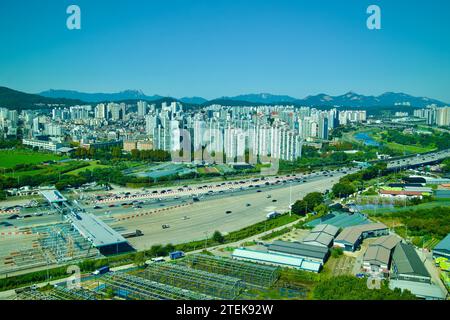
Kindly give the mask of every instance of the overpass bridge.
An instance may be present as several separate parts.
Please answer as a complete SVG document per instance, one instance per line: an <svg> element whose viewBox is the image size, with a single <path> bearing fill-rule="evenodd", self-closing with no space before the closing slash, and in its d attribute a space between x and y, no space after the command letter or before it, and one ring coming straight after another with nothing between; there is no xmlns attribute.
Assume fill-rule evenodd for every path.
<svg viewBox="0 0 450 320"><path fill-rule="evenodd" d="M387 170L399 170L418 167L420 166L434 164L441 162L445 159L450 157L450 148L445 150L437 151L424 154L418 154L413 156L396 159L392 159L381 161L387 163Z"/></svg>

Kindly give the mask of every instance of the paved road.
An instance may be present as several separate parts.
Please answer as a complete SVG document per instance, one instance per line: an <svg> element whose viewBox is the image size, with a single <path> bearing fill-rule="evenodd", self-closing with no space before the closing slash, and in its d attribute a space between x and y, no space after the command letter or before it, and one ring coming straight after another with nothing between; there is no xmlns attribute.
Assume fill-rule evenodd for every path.
<svg viewBox="0 0 450 320"><path fill-rule="evenodd" d="M259 192L255 191L244 194L231 194L223 197L210 200L203 200L188 206L169 210L148 216L110 223L111 227L121 230L130 230L140 229L145 235L141 237L130 239L130 243L138 250L149 248L154 244L181 243L194 240L201 240L211 236L214 231L218 230L223 233L227 233L261 221L266 220L266 214L272 211L285 212L289 210L290 198L294 201L300 199L308 193L316 191L321 192L331 188L343 174L337 174L333 177L318 177L308 182L297 185L269 190L263 189ZM171 225L169 229L162 229L163 224ZM232 211L228 215L226 211ZM187 216L187 220L182 219Z"/></svg>
<svg viewBox="0 0 450 320"><path fill-rule="evenodd" d="M444 150L428 154L416 156L411 157L398 160L389 161L387 164L387 169L399 169L427 164L450 157L450 149Z"/></svg>

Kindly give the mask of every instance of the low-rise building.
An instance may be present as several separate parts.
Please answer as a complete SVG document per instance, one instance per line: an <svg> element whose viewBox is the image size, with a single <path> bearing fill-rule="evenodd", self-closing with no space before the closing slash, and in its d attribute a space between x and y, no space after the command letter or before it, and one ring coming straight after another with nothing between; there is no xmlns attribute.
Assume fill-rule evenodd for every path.
<svg viewBox="0 0 450 320"><path fill-rule="evenodd" d="M389 235L378 238L370 244L364 255L362 268L365 272L378 274L385 277L389 274L389 270L391 259L392 252L395 247L401 240L400 238L395 235Z"/></svg>
<svg viewBox="0 0 450 320"><path fill-rule="evenodd" d="M303 239L302 243L312 245L327 247L331 247L333 244L333 240L339 231L339 228L332 225L326 224L319 224Z"/></svg>
<svg viewBox="0 0 450 320"><path fill-rule="evenodd" d="M233 251L232 258L237 260L241 260L254 262L278 266L298 269L308 271L315 272L319 272L321 268L321 263L308 260L298 257L276 253L274 253L263 251L252 250L244 248L238 248Z"/></svg>
<svg viewBox="0 0 450 320"><path fill-rule="evenodd" d="M398 289L403 290L408 290L417 297L421 299L430 300L442 300L446 299L446 294L440 288L440 287L434 284L417 282L408 281L400 280L389 280L389 287L391 290Z"/></svg>
<svg viewBox="0 0 450 320"><path fill-rule="evenodd" d="M124 141L123 144L123 150L127 152L131 152L132 150L136 150L137 148L137 142L135 141Z"/></svg>
<svg viewBox="0 0 450 320"><path fill-rule="evenodd" d="M401 280L426 283L431 283L431 277L424 265L424 264L420 259L414 247L411 245L400 242L395 248L392 257L392 265L391 269L390 278L394 280Z"/></svg>
<svg viewBox="0 0 450 320"><path fill-rule="evenodd" d="M49 139L25 139L25 137L22 141L23 145L29 146L33 148L37 147L38 148L42 150L46 150L50 151L55 152L64 146L61 142L55 140Z"/></svg>
<svg viewBox="0 0 450 320"><path fill-rule="evenodd" d="M436 245L433 250L433 258L436 258L441 257L448 258L450 261L450 234L448 234L445 238Z"/></svg>
<svg viewBox="0 0 450 320"><path fill-rule="evenodd" d="M387 226L381 223L368 223L370 224L365 224L346 228L335 238L334 242L334 246L342 248L346 251L354 251L358 248L360 244L365 238L376 237L385 235L389 234L389 230Z"/></svg>
<svg viewBox="0 0 450 320"><path fill-rule="evenodd" d="M290 256L297 257L307 260L324 264L329 256L329 250L327 247L312 245L296 242L290 242L277 240L268 246L268 252L273 253L281 254Z"/></svg>

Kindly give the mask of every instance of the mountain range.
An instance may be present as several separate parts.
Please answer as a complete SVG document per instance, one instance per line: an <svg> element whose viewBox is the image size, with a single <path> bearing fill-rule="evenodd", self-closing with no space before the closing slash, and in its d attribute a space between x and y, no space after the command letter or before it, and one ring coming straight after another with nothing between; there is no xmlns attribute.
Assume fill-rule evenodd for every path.
<svg viewBox="0 0 450 320"><path fill-rule="evenodd" d="M312 95L305 98L301 99L286 95L274 95L269 93L253 94L246 94L228 97L226 96L216 99L210 100L200 97L182 98L176 100L185 103L199 105L217 103L234 105L247 103L254 104L290 104L307 106L328 107L336 106L351 107L361 107L394 106L398 105L407 106L420 107L421 108L431 104L442 105L447 105L444 102L424 97L417 97L403 93L388 92L378 96L367 96L351 92L345 94L336 96L324 94ZM110 94L106 93L97 93L91 94L73 91L59 90L51 90L39 93L39 95L50 98L59 98L74 99L89 102L119 101L126 100L145 100L149 102L164 99L164 97L157 95L147 96L142 91L130 90Z"/></svg>
<svg viewBox="0 0 450 320"><path fill-rule="evenodd" d="M301 99L286 95L275 95L267 93L255 94L249 94L227 97L226 96L211 100L200 97L185 97L181 98L165 97L158 95L153 95L149 96L138 90L128 90L116 93L88 93L69 90L50 90L42 92L38 94L29 94L4 87L0 87L0 107L7 107L19 109L33 108L37 109L47 105L65 105L67 106L86 103L113 102L132 102L138 100L144 100L149 102L158 103L165 101L169 102L174 101L179 101L191 107L218 104L234 106L243 105L272 104L290 104L298 106L332 107L337 106L353 108L400 107L404 108L409 107L422 108L428 105L433 104L440 106L448 105L446 103L438 100L425 97L417 97L403 93L388 92L378 96L368 96L350 92L341 95L335 96L324 94L311 95Z"/></svg>

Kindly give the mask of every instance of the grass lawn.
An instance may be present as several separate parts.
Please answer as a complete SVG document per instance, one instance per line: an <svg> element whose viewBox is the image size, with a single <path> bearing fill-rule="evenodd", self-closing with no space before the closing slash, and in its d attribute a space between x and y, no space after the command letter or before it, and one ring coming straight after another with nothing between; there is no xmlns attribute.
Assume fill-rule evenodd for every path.
<svg viewBox="0 0 450 320"><path fill-rule="evenodd" d="M67 172L67 174L74 175L75 175L86 170L91 170L99 168L109 168L110 166L100 164L96 161L90 161L88 166L71 171Z"/></svg>
<svg viewBox="0 0 450 320"><path fill-rule="evenodd" d="M73 168L77 168L78 165L79 167L79 162L75 161L71 161L67 162L59 163L47 165L38 165L39 169L30 170L22 171L17 171L13 173L11 171L10 173L6 173L5 176L12 177L32 176L49 174L53 174L62 173ZM73 171L69 171L67 172L71 172ZM80 168L83 169L85 168Z"/></svg>
<svg viewBox="0 0 450 320"><path fill-rule="evenodd" d="M37 152L29 150L0 150L0 168L12 168L18 164L38 164L47 161L53 160L55 161L65 159L64 157L56 155L51 153Z"/></svg>
<svg viewBox="0 0 450 320"><path fill-rule="evenodd" d="M435 150L435 148L429 147L422 147L411 145L404 145L392 142L390 142L385 144L387 147L393 150L403 152L414 154L421 153L429 152Z"/></svg>

